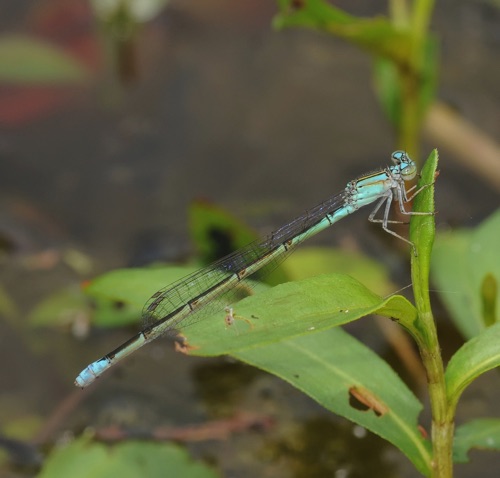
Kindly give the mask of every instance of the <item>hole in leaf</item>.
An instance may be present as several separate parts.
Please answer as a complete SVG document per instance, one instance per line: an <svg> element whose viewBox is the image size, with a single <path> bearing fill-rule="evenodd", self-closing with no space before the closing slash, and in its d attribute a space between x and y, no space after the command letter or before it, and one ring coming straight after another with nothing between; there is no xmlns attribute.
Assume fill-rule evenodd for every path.
<svg viewBox="0 0 500 478"><path fill-rule="evenodd" d="M353 386L349 388L349 402L350 406L360 411L364 411L373 410L377 417L383 416L384 414L388 412L388 407L370 391L362 387L357 386Z"/></svg>

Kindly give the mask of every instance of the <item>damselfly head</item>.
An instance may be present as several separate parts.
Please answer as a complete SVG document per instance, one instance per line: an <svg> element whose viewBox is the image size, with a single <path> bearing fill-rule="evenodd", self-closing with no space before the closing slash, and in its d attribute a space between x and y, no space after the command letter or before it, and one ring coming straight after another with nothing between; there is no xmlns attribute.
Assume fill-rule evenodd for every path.
<svg viewBox="0 0 500 478"><path fill-rule="evenodd" d="M408 181L414 178L417 173L417 169L416 165L413 161L405 151L398 150L392 153L391 158L395 165L399 167L399 169L401 176L404 181Z"/></svg>

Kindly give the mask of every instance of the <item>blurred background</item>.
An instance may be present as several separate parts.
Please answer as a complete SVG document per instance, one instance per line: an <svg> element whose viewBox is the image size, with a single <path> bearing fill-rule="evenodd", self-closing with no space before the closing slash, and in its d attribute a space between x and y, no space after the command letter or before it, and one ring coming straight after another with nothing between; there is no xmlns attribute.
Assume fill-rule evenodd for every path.
<svg viewBox="0 0 500 478"><path fill-rule="evenodd" d="M33 450L17 449L0 461L2 476L33 476L53 444L90 426L127 425L143 429L161 424L183 428L243 412L259 414L255 422L245 423L230 439L186 440L190 455L215 465L223 477L419 476L395 448L335 416L275 377L224 359L198 359L174 353L171 343L152 344L113 374L86 391L74 390L73 378L90 361L95 360L136 332L137 326L112 330L92 329L89 317L76 311L60 326L35 327L30 319L35 308L63 288L72 287L111 269L163 262L182 262L194 254L187 221L190 205L196 200L217 204L264 235L342 189L348 181L366 172L389 164L391 151L405 146L376 98L372 56L348 40L306 28L272 28L279 4L262 0L230 0L141 2L136 10L78 0L0 1L0 315L0 419L2 435L36 444ZM500 7L494 0L444 0L436 4L431 26L440 47L436 97L422 126L418 148L407 145L421 165L434 147L440 151L440 174L436 193L438 230L475 226L498 207L500 183L498 138L500 134ZM396 244L367 223L368 209L344 220L318 238L316 243L356 249L387 264L396 289L409 284L407 260ZM478 453L472 465L458 466L457 477L497 476L498 457ZM467 401L472 414L492 414L497 397L481 379ZM362 18L387 14L385 1L340 2L334 5ZM456 331L443 325L453 348L460 340ZM391 356L381 338L373 340L376 351ZM374 331L369 329L358 334L369 342Z"/></svg>

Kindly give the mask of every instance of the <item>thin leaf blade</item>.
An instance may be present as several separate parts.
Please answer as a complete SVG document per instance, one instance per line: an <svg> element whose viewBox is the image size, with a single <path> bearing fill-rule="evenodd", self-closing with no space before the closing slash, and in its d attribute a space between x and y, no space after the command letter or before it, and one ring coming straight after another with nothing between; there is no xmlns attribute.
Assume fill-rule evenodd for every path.
<svg viewBox="0 0 500 478"><path fill-rule="evenodd" d="M177 328L191 348L191 353L198 355L219 355L279 341L292 337L309 334L348 323L371 314L377 314L396 319L404 326L411 329L416 320L416 312L412 305L402 296L394 296L384 299L370 291L362 284L349 276L338 274L328 274L283 284L268 289L256 295L245 298L233 306L233 312L236 320L232 327L225 326L226 311L221 311L194 324L180 324Z"/></svg>
<svg viewBox="0 0 500 478"><path fill-rule="evenodd" d="M449 403L455 406L466 387L475 379L482 374L496 367L500 366L500 322L486 329L477 336L467 342L454 354L449 363L446 370L445 375L447 390L447 396Z"/></svg>

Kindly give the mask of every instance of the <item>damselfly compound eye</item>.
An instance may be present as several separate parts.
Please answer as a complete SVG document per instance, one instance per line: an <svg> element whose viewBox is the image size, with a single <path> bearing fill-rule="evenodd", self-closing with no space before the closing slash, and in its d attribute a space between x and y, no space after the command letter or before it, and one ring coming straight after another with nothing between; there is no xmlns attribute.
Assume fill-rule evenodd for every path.
<svg viewBox="0 0 500 478"><path fill-rule="evenodd" d="M407 152L399 150L394 152L393 152L391 156L392 161L396 164L401 164L402 162L406 162L409 158L406 153Z"/></svg>

